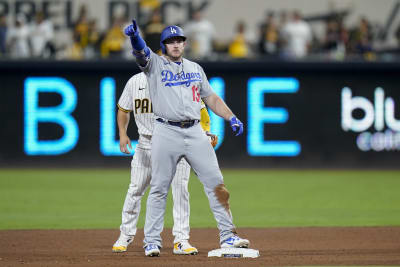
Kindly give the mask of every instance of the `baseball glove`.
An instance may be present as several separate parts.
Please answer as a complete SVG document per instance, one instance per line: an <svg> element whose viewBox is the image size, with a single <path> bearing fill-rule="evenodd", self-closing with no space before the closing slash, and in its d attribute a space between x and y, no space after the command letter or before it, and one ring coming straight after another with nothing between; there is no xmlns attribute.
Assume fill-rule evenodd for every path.
<svg viewBox="0 0 400 267"><path fill-rule="evenodd" d="M206 132L206 135L209 137L211 145L214 147L218 144L218 136L210 133L208 132Z"/></svg>

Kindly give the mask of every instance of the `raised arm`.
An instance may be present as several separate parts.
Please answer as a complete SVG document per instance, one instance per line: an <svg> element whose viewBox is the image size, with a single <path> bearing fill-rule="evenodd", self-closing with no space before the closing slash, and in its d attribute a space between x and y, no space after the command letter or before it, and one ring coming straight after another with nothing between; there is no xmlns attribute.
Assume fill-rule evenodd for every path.
<svg viewBox="0 0 400 267"><path fill-rule="evenodd" d="M133 50L133 54L136 58L139 65L143 67L145 67L149 61L150 59L150 50L143 39L140 35L139 30L137 24L135 20L132 20L132 24L126 27L124 31L127 36L129 36Z"/></svg>

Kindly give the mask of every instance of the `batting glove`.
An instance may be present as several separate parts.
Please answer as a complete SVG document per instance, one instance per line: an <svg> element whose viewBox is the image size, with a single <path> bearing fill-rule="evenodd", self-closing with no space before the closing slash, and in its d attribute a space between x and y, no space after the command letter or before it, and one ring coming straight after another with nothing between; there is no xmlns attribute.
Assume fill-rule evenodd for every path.
<svg viewBox="0 0 400 267"><path fill-rule="evenodd" d="M125 35L129 36L130 37L136 37L138 34L139 33L137 24L135 20L132 20L132 24L128 26L124 29Z"/></svg>
<svg viewBox="0 0 400 267"><path fill-rule="evenodd" d="M230 124L232 128L233 132L236 132L235 136L237 136L243 133L243 124L237 117L233 116L230 120Z"/></svg>
<svg viewBox="0 0 400 267"><path fill-rule="evenodd" d="M150 51L142 37L140 36L138 26L135 20L132 20L132 24L128 26L124 29L125 35L129 36L133 50L133 54L138 58L145 58L149 56L150 52ZM145 60L146 62L142 63L145 65L147 61Z"/></svg>

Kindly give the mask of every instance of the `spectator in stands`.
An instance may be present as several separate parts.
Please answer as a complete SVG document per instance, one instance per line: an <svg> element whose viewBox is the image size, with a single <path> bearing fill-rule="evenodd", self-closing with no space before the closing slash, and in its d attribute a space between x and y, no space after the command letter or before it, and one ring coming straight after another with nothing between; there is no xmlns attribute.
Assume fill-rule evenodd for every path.
<svg viewBox="0 0 400 267"><path fill-rule="evenodd" d="M84 52L80 44L80 40L79 36L74 33L72 33L73 43L64 50L59 56L60 59L78 60L82 60L84 57Z"/></svg>
<svg viewBox="0 0 400 267"><path fill-rule="evenodd" d="M287 10L281 10L279 14L278 25L277 27L279 31L278 41L277 46L278 50L278 54L282 55L284 54L284 50L286 46L286 40L285 40L283 35L282 30L286 25L288 22L288 14Z"/></svg>
<svg viewBox="0 0 400 267"><path fill-rule="evenodd" d="M160 42L160 38L162 30L166 27L165 26L162 22L161 14L159 9L156 9L152 14L149 23L147 23L144 27L144 33L143 31L145 41L148 47L153 51L159 54L161 54Z"/></svg>
<svg viewBox="0 0 400 267"><path fill-rule="evenodd" d="M297 59L304 58L308 54L311 43L312 37L311 29L307 22L303 20L300 11L294 11L293 13L292 20L286 23L282 30L282 36L284 39L286 44L285 49L285 56L292 59Z"/></svg>
<svg viewBox="0 0 400 267"><path fill-rule="evenodd" d="M196 59L202 59L213 56L213 43L216 36L216 31L214 25L208 20L203 17L202 10L196 10L193 14L191 19L184 27L184 31L188 39L187 46L189 56Z"/></svg>
<svg viewBox="0 0 400 267"><path fill-rule="evenodd" d="M101 56L104 58L123 58L124 54L124 50L126 38L123 32L123 27L125 20L122 18L116 18L113 20L113 24L106 34L101 44Z"/></svg>
<svg viewBox="0 0 400 267"><path fill-rule="evenodd" d="M26 24L26 18L24 14L18 14L16 18L15 27L11 28L9 34L8 38L9 40L10 54L12 58L29 58L31 55L30 49L29 40L30 35L29 28Z"/></svg>
<svg viewBox="0 0 400 267"><path fill-rule="evenodd" d="M88 59L93 58L95 58L99 56L100 46L100 33L97 28L97 23L96 19L91 19L88 24L88 41L87 46L83 49L84 58Z"/></svg>
<svg viewBox="0 0 400 267"><path fill-rule="evenodd" d="M372 51L372 45L373 37L371 29L370 24L367 19L368 18L362 17L361 18L357 27L352 30L350 34L350 50L355 53L362 54L364 54Z"/></svg>
<svg viewBox="0 0 400 267"><path fill-rule="evenodd" d="M348 41L348 35L347 30L344 26L342 22L339 18L333 18L326 21L325 34L322 47L322 51L328 53L329 58L334 59L344 59L346 53L346 49Z"/></svg>
<svg viewBox="0 0 400 267"><path fill-rule="evenodd" d="M245 36L246 26L244 22L240 20L237 24L236 28L236 32L235 36L233 40L230 44L228 50L229 55L233 58L247 58L249 55L249 46Z"/></svg>
<svg viewBox="0 0 400 267"><path fill-rule="evenodd" d="M0 15L0 57L6 55L6 49L7 33L8 29L7 27L7 23L6 16L4 15Z"/></svg>
<svg viewBox="0 0 400 267"><path fill-rule="evenodd" d="M54 36L54 31L52 22L50 20L44 19L44 14L40 11L36 13L35 20L31 25L30 34L30 38L32 49L32 57L48 58L54 55L55 52L53 40Z"/></svg>
<svg viewBox="0 0 400 267"><path fill-rule="evenodd" d="M88 45L89 39L89 22L87 9L86 5L81 5L79 12L78 20L76 22L74 26L74 40L78 40L78 42L82 49L83 49Z"/></svg>
<svg viewBox="0 0 400 267"><path fill-rule="evenodd" d="M161 5L161 1L159 0L139 0L139 4L141 16L142 17L140 21L137 22L141 25L148 23L151 19L151 18L155 11L160 9Z"/></svg>
<svg viewBox="0 0 400 267"><path fill-rule="evenodd" d="M331 19L327 21L326 20L325 31L325 35L323 43L324 43L323 47L324 51L329 51L336 50L340 39L340 31L338 21L335 19Z"/></svg>
<svg viewBox="0 0 400 267"><path fill-rule="evenodd" d="M276 54L278 50L279 32L278 26L276 22L275 21L275 14L272 12L268 12L264 22L260 25L259 38L259 42L258 47L261 54L268 55L272 55Z"/></svg>

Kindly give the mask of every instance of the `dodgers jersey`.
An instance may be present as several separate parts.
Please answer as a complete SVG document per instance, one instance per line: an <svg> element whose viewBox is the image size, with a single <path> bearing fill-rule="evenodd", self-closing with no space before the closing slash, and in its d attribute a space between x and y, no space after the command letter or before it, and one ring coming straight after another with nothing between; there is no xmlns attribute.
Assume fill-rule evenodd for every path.
<svg viewBox="0 0 400 267"><path fill-rule="evenodd" d="M119 109L127 113L133 111L134 115L135 122L137 126L139 135L147 135L151 136L153 132L154 124L154 118L152 105L149 92L149 88L146 75L142 72L131 77L126 84L124 89L120 97L117 105ZM201 125L204 131L210 131L210 120L204 102L200 99L201 117Z"/></svg>
<svg viewBox="0 0 400 267"><path fill-rule="evenodd" d="M183 58L181 64L177 64L169 60L165 57L156 54L150 50L149 60L145 67L139 66L146 75L150 90L150 96L154 104L153 109L155 116L172 121L200 120L201 99L211 95L213 91L201 66L194 62Z"/></svg>

